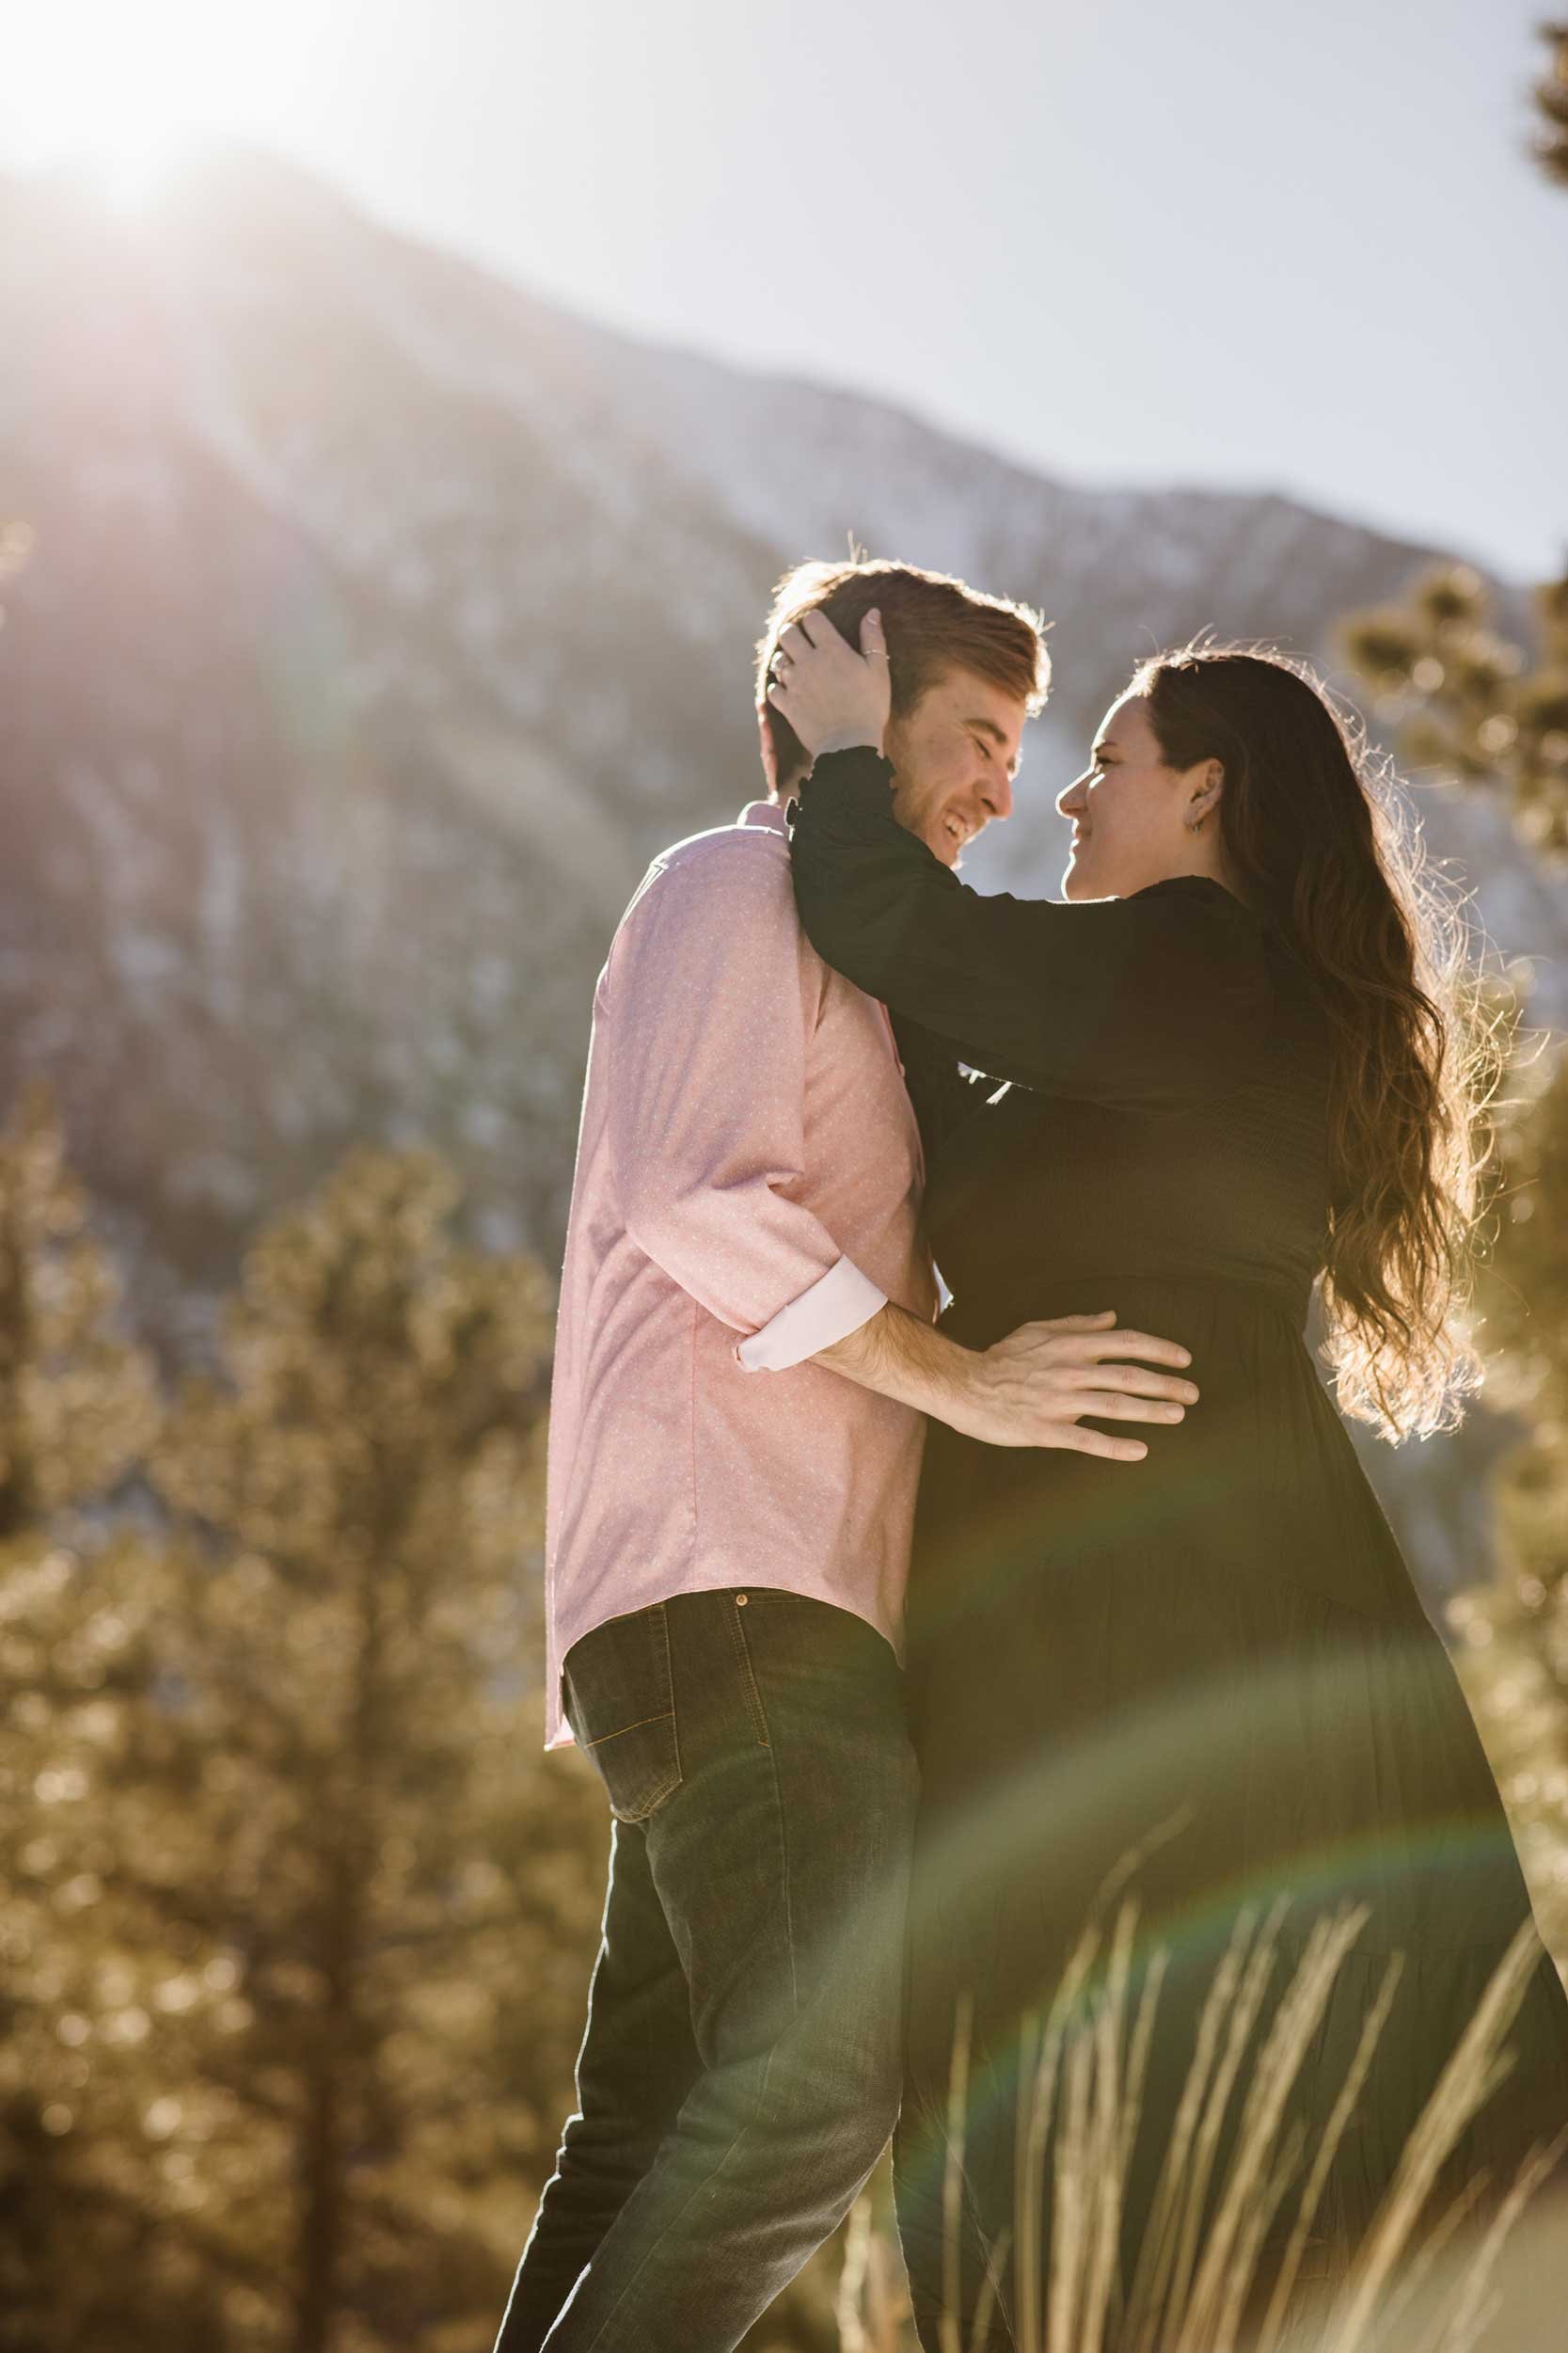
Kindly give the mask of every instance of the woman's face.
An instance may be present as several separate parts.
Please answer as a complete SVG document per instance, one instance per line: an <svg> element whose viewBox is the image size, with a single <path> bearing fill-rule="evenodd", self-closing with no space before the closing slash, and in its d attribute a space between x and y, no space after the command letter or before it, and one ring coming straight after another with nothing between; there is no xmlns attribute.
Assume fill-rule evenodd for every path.
<svg viewBox="0 0 1568 2353"><path fill-rule="evenodd" d="M1073 820L1071 853L1061 882L1065 898L1082 900L1126 897L1174 875L1212 872L1217 850L1219 762L1207 761L1189 771L1176 771L1164 761L1144 698L1130 692L1110 707L1097 736L1090 767L1057 799L1057 809ZM1188 820L1201 812L1203 823L1195 831Z"/></svg>

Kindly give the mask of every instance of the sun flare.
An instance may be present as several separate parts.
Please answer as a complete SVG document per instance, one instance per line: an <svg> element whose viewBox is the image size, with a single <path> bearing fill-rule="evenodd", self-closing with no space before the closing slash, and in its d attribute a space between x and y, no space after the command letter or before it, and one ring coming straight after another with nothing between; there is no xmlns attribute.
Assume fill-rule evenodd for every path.
<svg viewBox="0 0 1568 2353"><path fill-rule="evenodd" d="M157 0L150 7L70 8L30 24L8 59L7 162L29 167L62 168L92 180L116 207L137 207L203 142L223 135L232 122L231 104L245 77L233 37L233 19L201 0Z"/></svg>

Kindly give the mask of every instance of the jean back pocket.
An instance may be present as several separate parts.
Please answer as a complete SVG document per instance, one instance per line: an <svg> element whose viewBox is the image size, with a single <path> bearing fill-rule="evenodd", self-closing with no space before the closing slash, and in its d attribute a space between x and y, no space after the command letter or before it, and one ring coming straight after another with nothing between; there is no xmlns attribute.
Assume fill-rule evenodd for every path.
<svg viewBox="0 0 1568 2353"><path fill-rule="evenodd" d="M626 1822L644 1821L678 1787L682 1777L674 1706L666 1609L661 1603L606 1622L574 1644L563 1664L564 1707L574 1736L604 1783L613 1815Z"/></svg>

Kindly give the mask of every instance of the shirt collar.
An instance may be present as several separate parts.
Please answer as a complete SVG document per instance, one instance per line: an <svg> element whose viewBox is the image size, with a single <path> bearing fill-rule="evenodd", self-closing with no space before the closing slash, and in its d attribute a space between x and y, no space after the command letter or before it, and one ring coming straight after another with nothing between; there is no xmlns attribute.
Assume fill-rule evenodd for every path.
<svg viewBox="0 0 1568 2353"><path fill-rule="evenodd" d="M763 829L781 835L787 835L787 823L784 804L766 801L754 801L745 805L737 821L743 826Z"/></svg>

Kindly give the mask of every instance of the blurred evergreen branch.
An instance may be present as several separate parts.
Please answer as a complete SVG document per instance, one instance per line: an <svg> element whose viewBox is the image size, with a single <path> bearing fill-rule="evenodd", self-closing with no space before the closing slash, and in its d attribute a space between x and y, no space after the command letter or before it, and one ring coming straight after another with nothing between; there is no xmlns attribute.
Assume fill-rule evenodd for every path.
<svg viewBox="0 0 1568 2353"><path fill-rule="evenodd" d="M1491 598L1474 569L1458 563L1437 566L1420 578L1403 601L1357 612L1341 624L1340 642L1346 660L1399 729L1398 753L1410 766L1507 793L1522 837L1554 861L1568 857L1568 568L1534 592L1535 641L1529 648L1514 643L1496 626ZM1533 152L1550 180L1568 187L1568 22L1541 26L1553 58L1533 94L1541 123Z"/></svg>
<svg viewBox="0 0 1568 2353"><path fill-rule="evenodd" d="M156 1387L150 1359L121 1337L116 1322L120 1287L106 1257L87 1234L88 1204L65 1166L62 1137L46 1090L31 1089L0 1139L0 1541L49 1513L109 1491L147 1450L158 1420Z"/></svg>
<svg viewBox="0 0 1568 2353"><path fill-rule="evenodd" d="M1466 785L1499 789L1508 795L1521 837L1553 861L1568 856L1568 573L1535 592L1538 641L1532 652L1511 643L1495 626L1490 597L1475 570L1458 563L1430 571L1418 581L1405 602L1354 612L1340 627L1344 657L1399 727L1399 754L1412 767L1435 771Z"/></svg>
<svg viewBox="0 0 1568 2353"><path fill-rule="evenodd" d="M1548 69L1535 87L1534 100L1540 119L1534 149L1536 159L1550 179L1568 186L1568 22L1545 24L1540 28L1543 39L1552 45L1554 53Z"/></svg>

